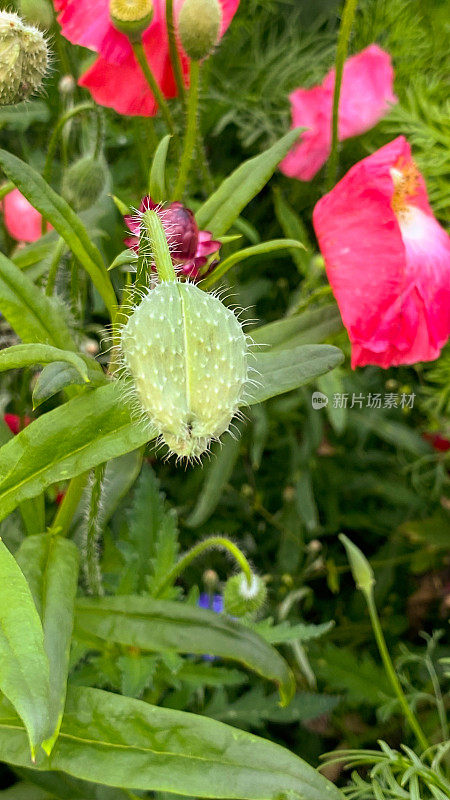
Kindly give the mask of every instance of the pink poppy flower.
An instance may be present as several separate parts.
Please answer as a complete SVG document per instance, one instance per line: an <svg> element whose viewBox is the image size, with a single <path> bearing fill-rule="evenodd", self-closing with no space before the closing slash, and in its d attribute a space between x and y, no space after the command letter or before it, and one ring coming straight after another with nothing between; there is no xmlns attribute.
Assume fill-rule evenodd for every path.
<svg viewBox="0 0 450 800"><path fill-rule="evenodd" d="M339 141L364 133L378 123L388 112L391 104L396 103L397 99L393 92L393 84L394 74L389 54L373 44L345 62L341 87L338 124ZM281 163L280 168L286 175L305 181L311 180L329 157L331 146L332 107L335 82L335 72L333 68L326 76L321 85L308 89L299 88L290 95L293 127L301 126L307 129L301 136L299 142L290 152Z"/></svg>
<svg viewBox="0 0 450 800"><path fill-rule="evenodd" d="M115 109L119 114L150 116L157 114L157 105L133 53L127 36L116 30L110 21L109 10L109 0L53 0L59 13L58 20L61 25L63 35L72 43L81 45L97 52L99 56L79 81L80 85L86 87L99 104ZM148 60L158 85L166 98L173 98L177 92L169 54L168 37L165 21L165 0L153 0L154 15L150 25L143 35L143 43ZM239 0L220 0L223 14L220 36L225 33L239 5ZM189 60L179 44L179 49L184 77L187 85L189 72ZM185 0L174 0L175 20Z"/></svg>
<svg viewBox="0 0 450 800"><path fill-rule="evenodd" d="M32 422L31 418L26 416L22 418L19 415L7 413L8 414L4 414L4 421L14 435L17 435L21 430L27 426Z"/></svg>
<svg viewBox="0 0 450 800"><path fill-rule="evenodd" d="M428 201L425 183L412 158L410 146L404 137L400 136L351 168L341 181L317 203L313 215L313 223L326 266L328 276L352 344L352 367L373 364L386 368L392 365L407 364L436 359L450 335L450 239L434 217Z"/></svg>
<svg viewBox="0 0 450 800"><path fill-rule="evenodd" d="M29 243L36 241L41 237L41 229L42 219L41 215L16 188L11 191L3 198L2 205L5 226L10 236L17 241ZM51 226L47 223L47 229L50 230Z"/></svg>
<svg viewBox="0 0 450 800"><path fill-rule="evenodd" d="M217 252L221 246L221 242L213 240L210 231L199 231L192 211L181 203L177 201L164 206L160 206L154 203L150 196L145 196L140 205L139 212L135 215L126 215L124 219L129 229L133 235L123 240L126 246L138 253L139 249L140 223L140 214L149 209L156 209L161 219L168 241L174 265L178 266L183 274L195 280L200 277L200 271L207 263L209 256Z"/></svg>

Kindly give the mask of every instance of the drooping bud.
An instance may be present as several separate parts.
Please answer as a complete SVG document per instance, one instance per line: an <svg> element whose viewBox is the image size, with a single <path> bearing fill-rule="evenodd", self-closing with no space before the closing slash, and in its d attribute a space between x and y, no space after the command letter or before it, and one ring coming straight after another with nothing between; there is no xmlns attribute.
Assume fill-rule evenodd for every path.
<svg viewBox="0 0 450 800"><path fill-rule="evenodd" d="M49 30L53 23L54 18L50 4L47 0L20 0L19 5L19 12L26 21L37 26L43 30Z"/></svg>
<svg viewBox="0 0 450 800"><path fill-rule="evenodd" d="M0 105L9 105L18 103L30 97L34 91L40 87L48 65L48 50L46 41L42 33L35 27L24 24L17 14L0 11Z"/></svg>
<svg viewBox="0 0 450 800"><path fill-rule="evenodd" d="M58 89L61 95L64 96L69 97L73 94L76 87L76 82L74 78L71 74L66 74L61 77L58 84Z"/></svg>
<svg viewBox="0 0 450 800"><path fill-rule="evenodd" d="M111 21L115 28L126 35L132 40L137 40L150 24L153 17L153 4L152 0L110 0L109 8Z"/></svg>
<svg viewBox="0 0 450 800"><path fill-rule="evenodd" d="M213 51L218 41L222 17L222 10L218 0L185 0L180 12L178 22L178 31L182 45L187 55L195 61L201 60L209 56Z"/></svg>
<svg viewBox="0 0 450 800"><path fill-rule="evenodd" d="M264 604L267 596L267 590L265 585L260 577L254 574L250 586L248 583L247 576L242 572L229 578L225 586L224 595L224 607L226 612L232 616L241 617L249 614L253 614L260 610Z"/></svg>
<svg viewBox="0 0 450 800"><path fill-rule="evenodd" d="M224 306L219 299L191 284L175 281L161 283L149 291L127 322L121 333L121 345L125 364L133 379L135 390L143 413L172 453L180 457L197 458L209 449L211 441L217 439L226 431L242 400L248 373L248 345L240 323L232 311Z"/></svg>
<svg viewBox="0 0 450 800"><path fill-rule="evenodd" d="M372 592L375 581L374 573L370 564L360 549L343 534L339 534L339 538L345 548L354 580L358 588L368 595Z"/></svg>
<svg viewBox="0 0 450 800"><path fill-rule="evenodd" d="M107 174L105 165L101 159L95 159L91 156L84 156L70 166L64 176L62 187L62 193L65 199L72 205L75 210L80 211L84 210L92 206L99 197L105 185Z"/></svg>

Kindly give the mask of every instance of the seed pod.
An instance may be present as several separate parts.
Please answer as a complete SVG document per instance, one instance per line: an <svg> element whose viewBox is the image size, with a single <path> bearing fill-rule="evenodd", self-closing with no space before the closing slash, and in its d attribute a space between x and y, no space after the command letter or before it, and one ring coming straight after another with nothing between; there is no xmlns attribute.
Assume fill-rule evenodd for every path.
<svg viewBox="0 0 450 800"><path fill-rule="evenodd" d="M92 206L100 195L105 185L106 179L106 167L102 160L93 158L92 156L84 156L70 166L65 174L62 187L62 193L66 200L78 211L84 210Z"/></svg>
<svg viewBox="0 0 450 800"><path fill-rule="evenodd" d="M222 18L222 11L218 0L185 0L180 12L178 22L178 31L182 45L187 55L194 60L202 60L211 54L217 44Z"/></svg>
<svg viewBox="0 0 450 800"><path fill-rule="evenodd" d="M109 8L111 21L115 28L126 35L132 40L138 40L142 34L151 23L153 16L153 4L152 0L110 0Z"/></svg>
<svg viewBox="0 0 450 800"><path fill-rule="evenodd" d="M0 105L16 104L30 97L32 93L40 87L48 65L48 52L46 40L43 35L37 28L24 24L17 14L0 11Z"/></svg>
<svg viewBox="0 0 450 800"><path fill-rule="evenodd" d="M230 615L240 617L249 614L253 614L261 609L265 602L267 594L267 590L265 584L259 576L253 574L251 586L249 586L246 575L242 572L229 578L225 586L224 595L224 607L226 612Z"/></svg>
<svg viewBox="0 0 450 800"><path fill-rule="evenodd" d="M248 373L248 344L240 323L232 311L224 306L218 298L201 290L193 284L175 281L161 283L149 291L121 331L121 345L124 361L132 378L140 409L145 417L157 431L171 453L180 457L197 458L209 448L211 441L226 431L242 400Z"/></svg>

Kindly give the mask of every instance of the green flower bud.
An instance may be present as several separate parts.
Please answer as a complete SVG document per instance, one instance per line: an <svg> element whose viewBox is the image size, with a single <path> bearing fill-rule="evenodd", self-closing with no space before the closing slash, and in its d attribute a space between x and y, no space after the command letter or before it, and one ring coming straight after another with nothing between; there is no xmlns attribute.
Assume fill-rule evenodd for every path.
<svg viewBox="0 0 450 800"><path fill-rule="evenodd" d="M46 0L20 0L19 5L19 11L23 18L28 22L44 30L49 30L52 26L54 17L50 3Z"/></svg>
<svg viewBox="0 0 450 800"><path fill-rule="evenodd" d="M159 435L161 442L166 444L171 454L192 459L197 458L209 449L211 441L219 438L228 428L244 396L248 373L248 344L240 323L232 311L224 306L218 298L203 291L193 284L177 281L162 282L149 290L138 307L130 316L121 333L121 346L124 362L133 380L135 394L141 414Z"/></svg>
<svg viewBox="0 0 450 800"><path fill-rule="evenodd" d="M249 587L246 575L242 572L229 578L225 586L224 595L224 608L227 613L233 616L240 617L250 614L254 614L262 608L266 600L267 594L267 590L265 584L259 576L253 574L251 584Z"/></svg>
<svg viewBox="0 0 450 800"><path fill-rule="evenodd" d="M109 8L111 21L115 28L126 35L132 40L138 40L143 32L147 29L151 22L153 17L153 4L152 0L110 0Z"/></svg>
<svg viewBox="0 0 450 800"><path fill-rule="evenodd" d="M18 103L30 97L32 93L40 87L48 65L48 50L46 41L43 35L37 28L24 24L17 14L0 11L0 106Z"/></svg>
<svg viewBox="0 0 450 800"><path fill-rule="evenodd" d="M187 55L195 61L202 60L211 54L218 41L222 17L222 11L218 0L185 0L180 12L178 22L178 31L182 45Z"/></svg>
<svg viewBox="0 0 450 800"><path fill-rule="evenodd" d="M365 593L371 593L375 580L373 571L370 564L360 549L344 535L340 533L339 538L345 548L350 565L353 577L358 588Z"/></svg>
<svg viewBox="0 0 450 800"><path fill-rule="evenodd" d="M100 159L95 159L91 156L84 156L70 166L64 176L62 187L62 193L65 199L78 211L84 210L92 206L98 198L104 188L107 175L105 163Z"/></svg>

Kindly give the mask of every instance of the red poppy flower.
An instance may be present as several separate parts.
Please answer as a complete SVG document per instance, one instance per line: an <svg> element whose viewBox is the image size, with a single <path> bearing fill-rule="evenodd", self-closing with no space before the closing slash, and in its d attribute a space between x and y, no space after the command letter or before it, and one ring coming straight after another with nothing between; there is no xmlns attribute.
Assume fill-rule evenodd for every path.
<svg viewBox="0 0 450 800"><path fill-rule="evenodd" d="M339 106L338 133L339 141L362 134L378 123L388 112L391 104L396 103L397 99L393 92L393 82L394 74L389 54L374 44L349 59L344 64ZM280 168L286 175L305 181L311 180L329 157L331 146L331 126L333 97L335 82L335 72L333 68L326 76L321 85L309 89L299 88L290 95L293 127L301 126L307 129L301 136L299 142L281 163Z"/></svg>
<svg viewBox="0 0 450 800"><path fill-rule="evenodd" d="M81 78L79 84L89 89L94 99L101 105L113 108L121 114L151 116L157 113L157 104L136 60L127 36L116 30L110 21L109 10L109 0L54 0L63 34L72 43L81 45L97 52L100 56ZM152 22L143 35L143 43L148 60L159 87L167 99L176 96L176 85L170 60L167 30L165 20L165 0L153 0L154 13ZM223 14L220 36L225 33L239 5L239 0L220 0ZM189 60L179 44L179 49L184 77L188 84ZM174 11L176 20L184 0L174 0Z"/></svg>
<svg viewBox="0 0 450 800"><path fill-rule="evenodd" d="M313 224L326 265L327 273L352 343L352 367L375 363L385 368L392 365L407 364L436 359L450 335L450 239L434 217L428 201L425 183L412 158L410 146L404 137L399 137L355 165L334 188L317 203L313 215Z"/></svg>
<svg viewBox="0 0 450 800"><path fill-rule="evenodd" d="M139 212L135 215L126 215L124 218L127 225L133 235L125 239L124 244L137 253L139 249L139 243L141 216L143 212L149 209L156 209L161 219L167 238L171 252L173 262L181 271L185 275L195 280L199 277L201 268L207 264L208 257L220 249L221 243L212 239L210 231L199 231L192 211L180 202L173 202L165 206L160 206L154 203L150 196L145 196L140 205Z"/></svg>
<svg viewBox="0 0 450 800"><path fill-rule="evenodd" d="M32 422L31 418L26 416L22 418L19 415L7 413L8 414L4 414L4 421L14 435L17 435L21 430L27 426Z"/></svg>
<svg viewBox="0 0 450 800"><path fill-rule="evenodd" d="M41 229L42 219L41 215L16 188L7 194L3 199L2 204L5 226L10 236L17 241L29 243L38 240L41 236ZM47 229L50 230L51 226L47 223Z"/></svg>

